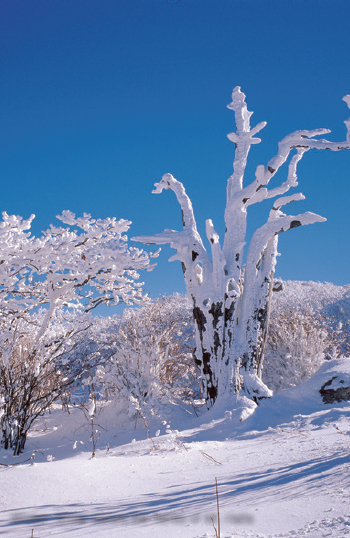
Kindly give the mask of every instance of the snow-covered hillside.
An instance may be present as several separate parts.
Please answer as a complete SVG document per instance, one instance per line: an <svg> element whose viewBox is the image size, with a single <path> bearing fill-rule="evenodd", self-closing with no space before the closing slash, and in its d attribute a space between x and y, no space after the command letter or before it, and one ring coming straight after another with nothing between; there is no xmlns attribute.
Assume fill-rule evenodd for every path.
<svg viewBox="0 0 350 538"><path fill-rule="evenodd" d="M217 477L219 495L221 538L271 537L309 538L350 536L349 494L350 480L350 402L324 404L318 390L332 378L343 386L350 386L350 361L346 358L325 363L309 381L265 401L244 421L239 420L248 402L243 399L230 409L218 408L197 416L185 408L174 406L164 409L161 419L156 417L148 424L152 439L147 438L147 430L141 418L136 422L120 412L116 405L108 404L96 418L98 434L96 457L91 459L92 444L89 440L91 427L80 409L72 409L69 415L58 408L38 422L28 441L24 454L15 458L7 451L0 451L1 497L0 536L15 538L46 538L51 536L105 538L202 538L215 536L211 518L217 527L215 481ZM29 459L34 452L34 461L12 466L8 465Z"/></svg>

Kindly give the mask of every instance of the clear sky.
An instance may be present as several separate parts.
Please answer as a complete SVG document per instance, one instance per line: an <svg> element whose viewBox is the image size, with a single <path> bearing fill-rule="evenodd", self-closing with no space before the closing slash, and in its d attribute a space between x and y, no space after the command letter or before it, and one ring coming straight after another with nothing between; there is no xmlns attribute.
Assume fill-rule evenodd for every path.
<svg viewBox="0 0 350 538"><path fill-rule="evenodd" d="M350 0L2 0L0 11L0 209L27 217L33 212L37 215L35 231L46 228L64 208L79 213L88 212L97 217L115 216L133 221L129 236L160 232L165 228L179 229L182 223L174 194L151 195L153 183L168 171L184 183L193 203L199 229L203 231L205 218L212 218L218 231L222 233L226 180L232 171L234 145L226 139L227 133L235 130L232 112L227 109L233 87L239 84L247 96L248 109L253 110L252 125L266 119L267 127L260 133L263 143L251 149L250 180L257 164L266 164L276 151L278 140L295 129L325 127L333 129L329 138L340 141L346 137L344 122L350 115L342 97L350 92ZM308 210L324 215L328 222L290 231L280 237L277 275L285 279L330 281L339 284L350 283L350 150L340 153L312 151L307 154L299 168L299 185L307 200L288 207L293 214ZM167 263L171 250L165 248L155 272L147 276L147 287L153 296L184 290L180 263ZM268 203L253 214L250 230L268 214Z"/></svg>

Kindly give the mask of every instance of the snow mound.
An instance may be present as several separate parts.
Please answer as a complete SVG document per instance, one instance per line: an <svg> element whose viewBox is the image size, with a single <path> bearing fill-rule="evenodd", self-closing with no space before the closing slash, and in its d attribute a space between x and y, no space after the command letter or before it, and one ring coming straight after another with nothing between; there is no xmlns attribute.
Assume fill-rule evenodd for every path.
<svg viewBox="0 0 350 538"><path fill-rule="evenodd" d="M339 402L348 400L350 397L350 392L348 397L341 397L332 399L324 397L324 392L328 390L336 391L350 386L350 359L346 357L324 362L319 369L310 379L298 386L282 393L285 397L289 397L294 399L299 398L303 399L303 404L307 402L317 404Z"/></svg>

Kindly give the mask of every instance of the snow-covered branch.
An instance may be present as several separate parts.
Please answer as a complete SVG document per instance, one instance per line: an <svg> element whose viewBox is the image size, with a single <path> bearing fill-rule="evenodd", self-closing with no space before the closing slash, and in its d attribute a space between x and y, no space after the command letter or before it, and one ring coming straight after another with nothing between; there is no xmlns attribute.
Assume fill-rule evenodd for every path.
<svg viewBox="0 0 350 538"><path fill-rule="evenodd" d="M345 121L347 129L346 137L345 141L338 142L334 142L324 139L315 139L314 137L330 133L330 129L299 130L287 135L278 145L278 153L269 161L267 166L259 165L256 171L256 179L249 185L242 189L240 197L242 203L247 206L275 196L283 194L293 187L297 185L297 165L302 158L305 152L312 149L338 151L350 148L350 120ZM280 186L269 191L263 188L267 185L287 159L294 148L298 151L293 157L289 166L288 177L286 181ZM343 99L350 108L350 96L345 96Z"/></svg>
<svg viewBox="0 0 350 538"><path fill-rule="evenodd" d="M285 215L278 209L273 209L271 212L271 216L265 224L255 231L249 245L246 264L246 276L251 271L255 273L258 269L260 260L263 252L269 240L273 237L287 231L300 226L321 222L326 222L325 218L311 212L307 212L296 215ZM284 201L280 199L280 207L285 204L294 201L294 198L288 201L289 197L285 197Z"/></svg>
<svg viewBox="0 0 350 538"><path fill-rule="evenodd" d="M266 122L261 122L251 130L250 125L250 119L253 113L248 111L245 99L246 97L239 87L235 87L232 94L232 101L227 107L235 112L236 132L228 134L228 138L235 144L235 153L233 165L233 173L228 179L226 193L226 205L224 218L226 226L223 249L226 265L226 271L235 282L238 283L240 273L246 228L245 219L245 211L243 206L237 203L243 188L243 184L244 174L251 145L262 142L260 138L253 138L257 133L265 127Z"/></svg>
<svg viewBox="0 0 350 538"><path fill-rule="evenodd" d="M221 297L225 291L224 273L225 261L222 252L219 240L219 236L215 230L212 222L209 218L206 222L206 234L211 246L212 257L213 263L212 273L213 283L215 291L216 296Z"/></svg>
<svg viewBox="0 0 350 538"><path fill-rule="evenodd" d="M164 190L172 190L175 194L181 208L183 231L166 230L162 233L152 235L132 237L133 240L146 244L168 244L178 252L171 257L169 261L179 260L182 264L188 286L192 288L202 283L204 275L208 275L212 269L212 263L203 244L202 240L198 232L191 201L186 192L182 183L177 180L170 174L165 174L160 182L155 184L154 194L160 194Z"/></svg>

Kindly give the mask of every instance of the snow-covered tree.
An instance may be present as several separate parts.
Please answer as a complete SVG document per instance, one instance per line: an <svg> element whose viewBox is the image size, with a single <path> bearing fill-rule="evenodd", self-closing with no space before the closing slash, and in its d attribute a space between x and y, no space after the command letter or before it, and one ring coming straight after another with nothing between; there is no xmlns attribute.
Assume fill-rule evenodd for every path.
<svg viewBox="0 0 350 538"><path fill-rule="evenodd" d="M181 262L188 294L191 299L196 329L196 342L195 361L201 370L204 392L209 405L229 393L242 391L255 400L270 396L271 392L261 379L263 358L269 315L269 307L273 286L279 234L299 226L326 220L311 212L294 215L283 214L282 207L305 197L300 193L283 196L292 188L297 186L297 167L304 154L311 149L338 151L350 147L350 119L345 122L347 129L346 139L340 143L316 138L330 132L326 129L302 130L291 133L279 142L277 154L269 160L266 166L260 164L255 171L255 179L245 184L244 179L248 156L251 146L260 142L255 136L267 124L263 121L251 129L250 120L252 113L248 111L244 95L238 86L232 92L232 101L227 107L234 111L237 130L227 136L235 145L233 173L228 179L226 205L224 218L226 229L222 246L212 220L206 220L206 234L211 250L210 256L198 231L192 205L183 185L170 174L165 174L152 192L158 194L167 189L173 190L181 207L183 229L179 231L169 230L150 236L141 236L134 239L146 244L170 244L177 252L170 260L177 260ZM248 245L246 235L248 208L254 204L275 197L267 222L256 230ZM269 183L289 158L289 162L285 181L278 186L270 188ZM350 108L350 95L343 98Z"/></svg>
<svg viewBox="0 0 350 538"><path fill-rule="evenodd" d="M23 450L28 431L34 419L59 398L82 372L91 359L78 354L77 347L90 325L89 312L101 304L117 304L120 300L128 304L142 304L143 298L138 270L152 270L150 256L142 250L128 246L126 233L131 222L111 218L94 220L87 214L79 218L67 210L59 218L64 225L60 227L52 226L39 237L31 236L30 229L33 215L27 220L4 213L0 226L0 442L6 448L13 448L15 455Z"/></svg>

